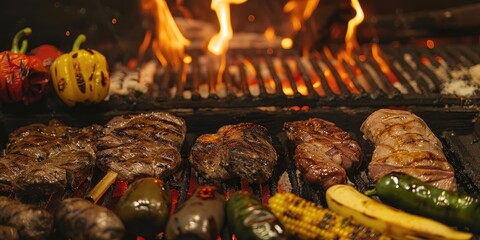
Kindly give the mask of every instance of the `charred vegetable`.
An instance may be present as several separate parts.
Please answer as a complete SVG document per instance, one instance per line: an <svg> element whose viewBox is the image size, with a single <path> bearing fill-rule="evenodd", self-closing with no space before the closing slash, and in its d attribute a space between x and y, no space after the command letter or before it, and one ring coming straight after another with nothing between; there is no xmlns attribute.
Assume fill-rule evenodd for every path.
<svg viewBox="0 0 480 240"><path fill-rule="evenodd" d="M406 211L427 217L452 225L464 227L468 227L473 231L480 232L480 199L470 196L460 194L456 192L440 189L432 185L425 183L414 177L401 173L391 173L381 178L376 184L375 189L366 192L367 195L378 195L383 202Z"/></svg>
<svg viewBox="0 0 480 240"><path fill-rule="evenodd" d="M117 204L116 212L125 225L129 235L132 235L132 239L138 236L141 236L147 239L153 239L156 235L164 230L168 220L172 200L170 190L164 185L163 181L155 178L142 178L129 185L126 191Z"/></svg>
<svg viewBox="0 0 480 240"><path fill-rule="evenodd" d="M356 222L350 218L344 217L328 209L325 209L314 203L306 200L291 193L278 193L268 200L268 204L272 211L280 220L284 224L286 229L290 234L305 240L316 239L358 239L369 240L380 239L385 240L391 238L380 232Z"/></svg>
<svg viewBox="0 0 480 240"><path fill-rule="evenodd" d="M24 36L31 34L32 30L31 28L25 28L17 33L14 38L11 51L5 51L0 53L0 98L3 102L12 103L23 101L24 104L29 104L37 101L48 91L49 75L48 69L46 69L41 60L34 56L29 56L25 55L28 44L27 40L22 40L22 45L19 49L18 44L19 40Z"/></svg>
<svg viewBox="0 0 480 240"><path fill-rule="evenodd" d="M232 194L226 204L227 220L230 231L240 240L260 240L287 239L283 226L272 212L266 207L253 195L245 191L239 191Z"/></svg>
<svg viewBox="0 0 480 240"><path fill-rule="evenodd" d="M0 225L8 226L17 229L20 239L29 240L39 240L46 239L50 234L53 228L53 218L51 214L42 208L32 205L24 204L18 201L10 199L6 197L0 196Z"/></svg>
<svg viewBox="0 0 480 240"><path fill-rule="evenodd" d="M350 217L363 224L370 227L399 239L439 239L459 240L463 239L467 240L472 238L472 234L455 230L445 225L433 220L404 212L400 210L378 202L366 196L358 191L353 187L349 185L335 185L326 190L326 198L328 207L339 214L350 218Z"/></svg>
<svg viewBox="0 0 480 240"><path fill-rule="evenodd" d="M183 239L199 239L206 240L210 239L214 240L220 236L224 224L225 208L225 196L217 187L211 186L204 186L198 188L191 197L182 204L168 221L166 232L166 240Z"/></svg>
<svg viewBox="0 0 480 240"><path fill-rule="evenodd" d="M61 202L55 214L55 226L61 236L67 239L74 240L122 240L125 233L125 229L123 224L121 221L113 212L106 208L92 203L84 199L78 198L68 198Z"/></svg>
<svg viewBox="0 0 480 240"><path fill-rule="evenodd" d="M55 60L51 66L50 70L55 91L62 101L69 106L73 106L77 103L99 103L106 97L109 91L110 82L107 62L104 56L96 50L86 49L79 49L81 43L86 40L86 36L81 33L77 38L70 53L63 54Z"/></svg>

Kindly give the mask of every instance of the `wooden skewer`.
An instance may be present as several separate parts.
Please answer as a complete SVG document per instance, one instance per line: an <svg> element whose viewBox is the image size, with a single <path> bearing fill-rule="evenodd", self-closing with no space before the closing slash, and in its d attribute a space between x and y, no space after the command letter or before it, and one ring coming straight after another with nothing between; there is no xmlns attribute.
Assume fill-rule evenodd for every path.
<svg viewBox="0 0 480 240"><path fill-rule="evenodd" d="M111 185L116 181L118 175L119 174L115 172L110 170L107 173L84 198L88 200L95 204L104 194Z"/></svg>

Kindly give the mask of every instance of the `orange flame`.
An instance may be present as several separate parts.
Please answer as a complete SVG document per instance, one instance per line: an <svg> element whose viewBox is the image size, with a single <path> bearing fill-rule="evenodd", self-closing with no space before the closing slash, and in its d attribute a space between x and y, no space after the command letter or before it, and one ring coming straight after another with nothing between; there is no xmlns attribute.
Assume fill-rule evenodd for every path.
<svg viewBox="0 0 480 240"><path fill-rule="evenodd" d="M290 22L292 25L292 29L296 32L300 30L303 22L308 19L309 19L313 12L319 4L320 0L289 0L284 6L283 11L286 13L290 13Z"/></svg>
<svg viewBox="0 0 480 240"><path fill-rule="evenodd" d="M225 53L228 48L228 44L229 40L233 37L233 33L231 25L230 8L230 4L240 4L245 2L248 0L212 0L211 5L211 9L215 11L220 25L220 31L215 35L211 38L208 44L208 50L216 55L221 55Z"/></svg>
<svg viewBox="0 0 480 240"><path fill-rule="evenodd" d="M170 65L175 68L179 67L184 56L184 50L186 46L190 45L190 41L184 37L177 26L165 0L141 0L141 8L145 14L150 15L153 19L154 22L153 39L149 32L146 34L140 50L141 52L152 38L152 48L157 58L161 63L164 66Z"/></svg>
<svg viewBox="0 0 480 240"><path fill-rule="evenodd" d="M373 43L371 48L372 52L372 55L374 59L378 64L380 68L380 69L387 77L392 84L394 84L399 81L398 80L394 73L393 73L388 65L384 59L381 55L381 51L379 45L375 43Z"/></svg>
<svg viewBox="0 0 480 240"><path fill-rule="evenodd" d="M358 49L358 43L356 39L356 32L358 25L359 25L363 22L364 18L364 14L361 6L358 0L351 0L351 5L355 10L356 11L356 15L348 22L348 26L345 38L346 48L347 55L352 56L352 54L353 50Z"/></svg>

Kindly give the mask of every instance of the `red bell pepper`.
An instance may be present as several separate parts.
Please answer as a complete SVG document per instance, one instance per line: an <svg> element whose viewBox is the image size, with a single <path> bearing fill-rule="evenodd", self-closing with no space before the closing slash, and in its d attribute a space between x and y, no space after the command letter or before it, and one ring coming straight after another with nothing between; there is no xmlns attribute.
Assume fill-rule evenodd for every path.
<svg viewBox="0 0 480 240"><path fill-rule="evenodd" d="M38 58L34 56L28 56L24 54L26 51L28 44L27 40L23 40L22 43L21 48L18 47L19 40L24 36L30 35L32 31L31 28L25 28L18 32L13 39L11 51L4 51L0 53L0 101L7 103L13 103L22 101L26 104L29 104L39 100L48 90L49 79L50 75L48 70Z"/></svg>

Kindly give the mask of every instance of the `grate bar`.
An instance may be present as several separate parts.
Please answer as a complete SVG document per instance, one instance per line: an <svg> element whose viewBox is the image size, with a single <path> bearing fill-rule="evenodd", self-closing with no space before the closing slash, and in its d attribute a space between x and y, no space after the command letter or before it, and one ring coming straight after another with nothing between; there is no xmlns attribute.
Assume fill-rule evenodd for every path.
<svg viewBox="0 0 480 240"><path fill-rule="evenodd" d="M283 91L281 81L274 67L273 60L271 56L270 55L266 55L265 57L268 69L274 81L276 86L275 89L276 94L281 96L285 96L284 92Z"/></svg>
<svg viewBox="0 0 480 240"><path fill-rule="evenodd" d="M282 66L284 70L288 80L291 86L293 93L294 93L293 96L301 96L297 88L297 85L295 81L295 78L291 69L286 61L286 58L281 58Z"/></svg>
<svg viewBox="0 0 480 240"><path fill-rule="evenodd" d="M323 89L324 89L326 96L334 96L335 94L330 87L326 78L318 63L314 54L310 54L310 55L309 59L311 64L320 80Z"/></svg>
<svg viewBox="0 0 480 240"><path fill-rule="evenodd" d="M372 88L371 95L374 99L375 98L380 95L384 95L386 94L385 90L378 85L374 78L369 70L367 70L366 65L368 63L364 63L359 59L359 55L356 54L354 57L355 62L362 72L363 75L368 85L369 84Z"/></svg>
<svg viewBox="0 0 480 240"><path fill-rule="evenodd" d="M298 53L294 54L294 59L297 65L297 67L303 79L308 91L308 95L311 97L317 97L319 96L317 92L315 90L313 86L312 81L308 75L306 71L305 67L302 63L299 55L297 54Z"/></svg>
<svg viewBox="0 0 480 240"><path fill-rule="evenodd" d="M256 74L255 72L255 77L260 89L260 96L267 96L268 94L266 90L265 84L265 80L262 75L261 73L261 69L257 59L252 57L251 60L252 63L254 67Z"/></svg>
<svg viewBox="0 0 480 240"><path fill-rule="evenodd" d="M324 51L320 51L320 55L322 59L322 61L328 68L332 74L333 75L338 87L339 87L341 95L348 96L352 95L351 94L344 82L342 80L339 74L333 65L328 59Z"/></svg>

